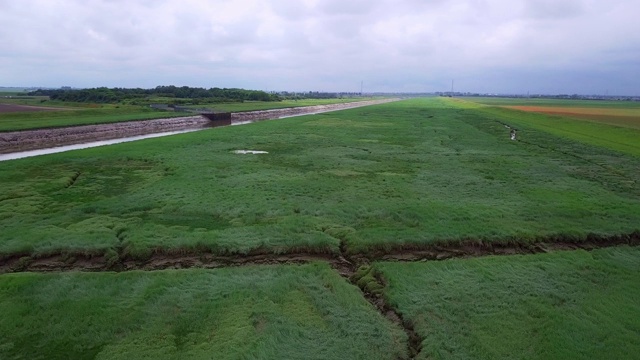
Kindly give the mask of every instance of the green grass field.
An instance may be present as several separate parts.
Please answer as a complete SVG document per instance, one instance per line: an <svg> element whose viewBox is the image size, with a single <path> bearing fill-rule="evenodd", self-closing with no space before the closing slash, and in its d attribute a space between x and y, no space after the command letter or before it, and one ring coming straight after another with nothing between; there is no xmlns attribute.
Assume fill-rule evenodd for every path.
<svg viewBox="0 0 640 360"><path fill-rule="evenodd" d="M374 266L388 282L385 295L404 317L414 323L416 331L424 338L419 359L634 359L640 352L640 280L640 248L621 247L588 252L576 251L549 254L483 258L424 263L378 263Z"/></svg>
<svg viewBox="0 0 640 360"><path fill-rule="evenodd" d="M0 180L4 190L0 196L0 254L42 254L69 251L96 253L123 247L126 254L145 257L158 248L172 251L202 249L222 254L228 253L308 251L336 253L342 242L350 252L466 240L510 242L524 242L560 236L577 242L592 233L603 235L625 234L638 230L640 219L640 159L532 129L521 134L527 142L511 142L503 125L475 109L464 109L444 99L420 99L332 113L202 131L169 137L0 163ZM246 149L269 151L262 155L234 155L233 150Z"/></svg>
<svg viewBox="0 0 640 360"><path fill-rule="evenodd" d="M464 99L464 101L457 100L462 106L473 107L488 116L510 124L526 133L528 129L539 130L554 135L575 140L579 142L606 148L640 157L640 106L639 102L617 101L583 101L539 100L531 101L524 99ZM574 116L568 115L550 115L527 112L504 108L503 106L519 106L517 105L555 107L559 109L570 107L593 108L595 112L598 108L609 110L622 111L626 115L614 116L600 115L590 116L578 115Z"/></svg>
<svg viewBox="0 0 640 360"><path fill-rule="evenodd" d="M231 103L215 103L187 106L193 108L207 108L215 111L224 112L238 112L287 108L296 107L322 105L354 102L361 101L366 101L380 99L379 97L360 97L356 98L328 99L312 99L290 100L286 100L275 102L270 102L250 101Z"/></svg>
<svg viewBox="0 0 640 360"><path fill-rule="evenodd" d="M582 107L603 108L626 109L640 109L640 102L630 101L596 100L551 99L533 98L497 98L475 97L463 97L462 100L490 106L515 106L519 105L553 107Z"/></svg>
<svg viewBox="0 0 640 360"><path fill-rule="evenodd" d="M10 257L62 254L60 258L75 262L74 254L105 255L107 261L123 258L148 259L156 252L201 256L203 252L241 257L252 252L279 253L330 253L347 257L375 251L411 250L435 244L482 243L529 243L537 240L579 242L593 235L625 235L640 229L640 155L624 146L640 139L604 123L597 134L587 122L566 120L570 129L590 132L596 141L573 135L557 120L539 115L444 98L416 99L337 112L234 126L110 146L0 162L0 265ZM0 359L237 358L284 359L403 359L409 356L407 331L375 309L357 288L323 262L304 265L245 266L240 268L110 272L20 273L0 275ZM635 358L640 349L640 305L640 248L616 247L607 249L413 263L375 261L368 276L349 280L379 295L416 330L422 341L421 359L490 359ZM503 122L519 128L518 141L511 141ZM240 155L233 152L244 149L268 151L260 155ZM374 273L383 275L387 286L377 284Z"/></svg>
<svg viewBox="0 0 640 360"><path fill-rule="evenodd" d="M137 107L125 106L117 108L110 107L90 109L84 108L65 108L60 110L48 111L22 112L6 113L0 114L0 131L13 131L46 128L50 128L70 126L99 124L139 120L145 120L159 118L165 118L181 116L190 116L194 114L186 113L162 111Z"/></svg>
<svg viewBox="0 0 640 360"><path fill-rule="evenodd" d="M385 320L361 295L357 288L349 284L324 264L298 266L250 267L235 269L163 271L149 272L44 274L25 273L0 275L0 358L7 359L265 359L391 359L404 357L406 335L399 327Z"/></svg>
<svg viewBox="0 0 640 360"><path fill-rule="evenodd" d="M152 109L146 106L127 105L72 103L57 101L23 100L0 99L0 103L60 108L60 111L39 111L0 113L0 131L13 131L46 128L99 124L184 116L193 116L198 114L189 112L177 112ZM283 108L344 103L375 99L373 98L350 98L346 99L310 99L294 101L290 100L278 102L265 102L253 101L229 103L216 103L187 106L193 108L207 108L214 111L223 112L238 112L275 109Z"/></svg>

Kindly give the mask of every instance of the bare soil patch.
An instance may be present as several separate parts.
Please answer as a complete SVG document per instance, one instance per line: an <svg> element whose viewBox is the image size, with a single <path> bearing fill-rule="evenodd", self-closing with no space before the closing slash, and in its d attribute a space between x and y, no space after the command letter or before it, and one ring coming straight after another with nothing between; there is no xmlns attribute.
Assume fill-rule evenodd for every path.
<svg viewBox="0 0 640 360"><path fill-rule="evenodd" d="M608 124L632 128L640 128L640 111L636 109L619 109L597 108L563 107L524 106L504 106L506 108L529 112L541 113L542 114L569 117L576 119Z"/></svg>
<svg viewBox="0 0 640 360"><path fill-rule="evenodd" d="M59 108L49 107L45 107L25 105L9 104L0 104L0 113L26 112L49 111L59 111L64 109Z"/></svg>

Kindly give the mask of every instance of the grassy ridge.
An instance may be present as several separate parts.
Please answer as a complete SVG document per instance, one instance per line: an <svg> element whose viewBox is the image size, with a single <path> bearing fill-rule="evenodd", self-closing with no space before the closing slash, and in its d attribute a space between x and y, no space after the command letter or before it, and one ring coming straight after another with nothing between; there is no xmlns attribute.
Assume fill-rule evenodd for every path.
<svg viewBox="0 0 640 360"><path fill-rule="evenodd" d="M530 129L522 133L522 142L508 141L508 131L495 118L473 108L465 108L444 99L419 99L338 112L209 130L163 138L0 163L0 181L4 186L0 199L0 254L57 252L66 250L94 252L122 249L127 254L144 257L159 248L171 251L206 249L218 253L245 253L258 250L273 252L296 251L337 252L342 242L352 252L397 246L410 246L472 239L479 241L530 241L544 237L561 236L579 241L591 233L606 235L636 232L640 218L640 159ZM267 155L238 155L232 152L238 148L269 151Z"/></svg>
<svg viewBox="0 0 640 360"><path fill-rule="evenodd" d="M348 358L387 359L404 357L406 336L402 330L385 320L360 294L358 289L348 284L325 264L299 266L255 267L236 269L108 273L31 274L5 274L0 277L0 358L7 359L68 359L176 359L180 358L199 359L344 359Z"/></svg>
<svg viewBox="0 0 640 360"><path fill-rule="evenodd" d="M405 319L413 322L418 333L423 337L421 359L635 359L640 351L640 304L637 300L640 296L640 248L621 248L596 250L591 253L576 251L536 255L483 258L424 263L378 263L374 266L389 281L384 293L390 303L399 309Z"/></svg>

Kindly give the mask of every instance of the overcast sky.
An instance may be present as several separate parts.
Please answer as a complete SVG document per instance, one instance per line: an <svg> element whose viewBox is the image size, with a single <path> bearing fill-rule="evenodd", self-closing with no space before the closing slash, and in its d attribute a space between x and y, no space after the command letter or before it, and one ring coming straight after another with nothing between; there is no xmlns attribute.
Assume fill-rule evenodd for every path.
<svg viewBox="0 0 640 360"><path fill-rule="evenodd" d="M455 91L503 93L640 94L640 0L174 0L0 0L0 86L151 87L166 85L209 87L236 87L265 90L320 91L359 91L362 80L365 92L384 91L449 91L453 78Z"/></svg>

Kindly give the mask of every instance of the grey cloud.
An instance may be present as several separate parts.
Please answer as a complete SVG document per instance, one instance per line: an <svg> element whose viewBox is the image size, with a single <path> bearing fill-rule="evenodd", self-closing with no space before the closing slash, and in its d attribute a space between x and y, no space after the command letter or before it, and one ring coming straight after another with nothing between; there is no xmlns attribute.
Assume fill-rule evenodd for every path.
<svg viewBox="0 0 640 360"><path fill-rule="evenodd" d="M564 19L579 16L584 10L584 1L578 0L527 0L525 8L525 14L534 18L547 19Z"/></svg>
<svg viewBox="0 0 640 360"><path fill-rule="evenodd" d="M591 92L598 88L619 86L624 92L639 92L638 85L624 79L639 72L640 28L636 19L640 6L637 0L613 0L606 2L591 0L475 0L447 1L391 0L365 1L307 0L241 0L126 1L122 0L60 1L33 0L28 2L0 2L0 41L5 45L0 51L0 85L144 86L164 84L203 86L234 86L290 90L354 90L363 79L369 91L386 90L434 91L449 89L451 78L456 78L461 90L485 89L492 92L525 91L533 84L538 88L573 93Z"/></svg>

